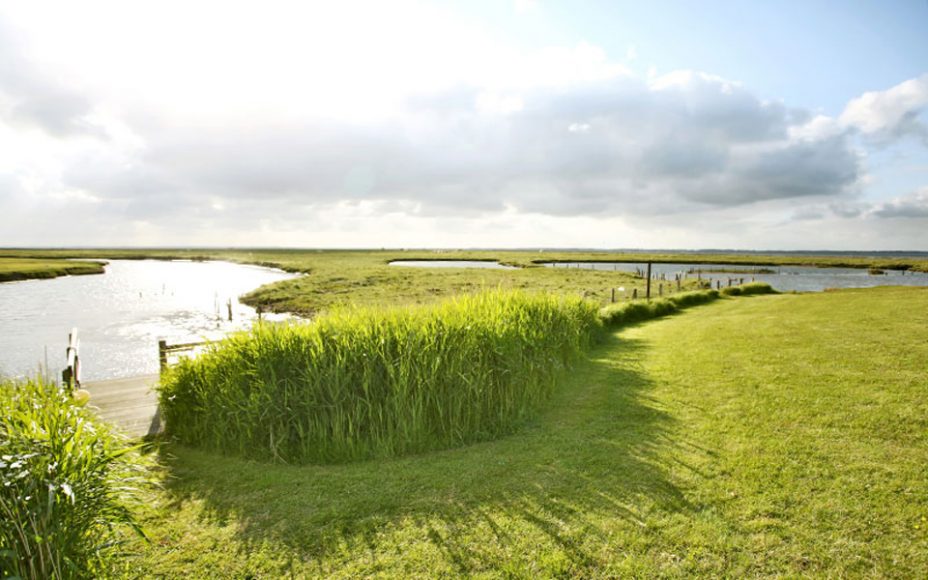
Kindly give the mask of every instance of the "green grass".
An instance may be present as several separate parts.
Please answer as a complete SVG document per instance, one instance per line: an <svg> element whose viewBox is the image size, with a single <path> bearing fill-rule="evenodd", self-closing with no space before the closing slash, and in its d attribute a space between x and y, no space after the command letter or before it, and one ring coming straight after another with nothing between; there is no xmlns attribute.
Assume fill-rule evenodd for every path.
<svg viewBox="0 0 928 580"><path fill-rule="evenodd" d="M758 576L919 577L928 569L928 378L928 289L882 288L814 294L757 296L714 301L683 313L621 330L591 352L558 387L544 412L516 435L441 452L341 465L294 467L227 458L177 445L164 447L166 489L153 497L167 507L144 515L152 545L130 544L129 576L314 577L402 576L565 577L754 577Z"/></svg>
<svg viewBox="0 0 928 580"><path fill-rule="evenodd" d="M332 312L308 324L266 325L228 337L195 359L185 359L163 380L160 395L163 415L171 435L188 444L245 457L274 459L288 463L337 462L431 450L498 436L512 431L546 400L557 378L602 331L595 304L579 299L497 291L458 298L438 306L384 310L356 309Z"/></svg>
<svg viewBox="0 0 928 580"><path fill-rule="evenodd" d="M0 257L0 282L34 279L44 279L70 275L103 274L105 265L99 262L79 261L72 261L57 259L42 259L22 258Z"/></svg>
<svg viewBox="0 0 928 580"><path fill-rule="evenodd" d="M35 379L20 381L0 380L0 578L93 578L109 575L116 553L114 529L121 526L139 531L132 510L140 490L133 488L146 482L146 465L125 438L112 432L72 399L71 395L55 385Z"/></svg>

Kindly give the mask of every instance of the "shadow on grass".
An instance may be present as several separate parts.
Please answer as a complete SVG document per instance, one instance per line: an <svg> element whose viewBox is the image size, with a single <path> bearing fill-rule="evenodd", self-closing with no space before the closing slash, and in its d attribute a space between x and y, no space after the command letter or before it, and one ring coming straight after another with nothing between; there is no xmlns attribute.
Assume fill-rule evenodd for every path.
<svg viewBox="0 0 928 580"><path fill-rule="evenodd" d="M687 510L691 507L670 480L658 454L670 441L671 418L648 398L649 380L635 368L646 346L633 340L611 336L571 371L540 417L510 437L462 448L396 459L330 466L293 466L269 465L222 457L182 447L166 446L162 453L169 475L165 484L169 502L167 514L181 508L187 500L203 500L202 517L213 522L235 522L244 549L271 541L291 551L292 557L306 562L348 552L374 554L391 532L413 530L421 541L423 532L460 574L493 567L482 547L488 542L515 548L526 531L557 547L572 569L587 568L594 562L586 540L604 536L601 521L618 518L643 526L644 509Z"/></svg>

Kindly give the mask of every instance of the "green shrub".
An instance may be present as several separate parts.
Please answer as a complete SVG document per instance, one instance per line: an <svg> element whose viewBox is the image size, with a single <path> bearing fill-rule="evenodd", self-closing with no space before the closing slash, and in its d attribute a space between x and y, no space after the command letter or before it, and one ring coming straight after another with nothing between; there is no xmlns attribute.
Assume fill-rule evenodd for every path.
<svg viewBox="0 0 928 580"><path fill-rule="evenodd" d="M721 294L725 296L738 296L742 294L742 288L739 286L732 286L726 287L721 289Z"/></svg>
<svg viewBox="0 0 928 580"><path fill-rule="evenodd" d="M496 291L454 300L437 306L378 311L371 309L342 310L317 318L312 324L260 325L248 332L231 335L197 358L180 362L162 382L160 398L168 432L184 443L246 457L297 462L336 462L425 451L493 437L512 431L550 393L559 372L577 358L601 327L593 304L581 300Z"/></svg>
<svg viewBox="0 0 928 580"><path fill-rule="evenodd" d="M761 282L752 282L740 286L741 290L741 295L766 294L776 294L777 292L769 283Z"/></svg>
<svg viewBox="0 0 928 580"><path fill-rule="evenodd" d="M714 290L705 290L681 293L674 296L647 301L633 301L609 305L600 311L600 317L605 325L616 327L664 316L690 306L705 303L716 299L720 294Z"/></svg>
<svg viewBox="0 0 928 580"><path fill-rule="evenodd" d="M670 296L666 299L681 309L691 306L707 303L717 299L719 295L718 291L714 290L708 290L704 291L694 291L686 292Z"/></svg>
<svg viewBox="0 0 928 580"><path fill-rule="evenodd" d="M94 420L90 413L73 402L72 397L56 386L36 379L19 382L0 380L0 572L2 577L37 578L76 578L105 576L114 553L113 542L117 526L127 526L141 533L130 508L135 500L134 487L143 481L144 470L138 455L125 439Z"/></svg>

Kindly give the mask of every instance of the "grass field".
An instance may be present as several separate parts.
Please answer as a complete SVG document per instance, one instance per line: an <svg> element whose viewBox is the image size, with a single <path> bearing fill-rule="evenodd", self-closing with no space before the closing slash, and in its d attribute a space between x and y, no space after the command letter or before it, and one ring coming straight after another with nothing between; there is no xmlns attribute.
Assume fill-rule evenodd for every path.
<svg viewBox="0 0 928 580"><path fill-rule="evenodd" d="M44 279L70 275L103 274L105 265L99 262L81 261L71 261L58 259L18 258L0 257L0 282L33 279Z"/></svg>
<svg viewBox="0 0 928 580"><path fill-rule="evenodd" d="M474 575L491 577L740 576L798 575L920 577L928 570L928 311L928 290L885 288L868 290L723 299L674 316L623 329L595 349L563 381L540 417L514 436L462 448L395 459L341 465L297 467L228 459L178 446L162 447L164 488L143 518L152 543L129 541L126 574L132 576L246 577L313 576L325 577Z"/></svg>

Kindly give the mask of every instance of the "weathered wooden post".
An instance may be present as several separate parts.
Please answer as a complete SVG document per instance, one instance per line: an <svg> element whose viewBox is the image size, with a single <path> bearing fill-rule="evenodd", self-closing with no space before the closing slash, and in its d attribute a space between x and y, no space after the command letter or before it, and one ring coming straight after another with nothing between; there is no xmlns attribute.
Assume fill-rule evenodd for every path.
<svg viewBox="0 0 928 580"><path fill-rule="evenodd" d="M66 351L67 366L62 372L62 381L66 389L70 391L80 387L80 362L78 350L79 342L77 328L73 327L69 337L68 344Z"/></svg>
<svg viewBox="0 0 928 580"><path fill-rule="evenodd" d="M647 266L647 272L646 295L646 299L650 300L651 294L651 281L652 263L648 261Z"/></svg>
<svg viewBox="0 0 928 580"><path fill-rule="evenodd" d="M676 285L677 291L680 291L681 289L681 284L682 276L679 274L677 274L676 281Z"/></svg>
<svg viewBox="0 0 928 580"><path fill-rule="evenodd" d="M722 280L718 279L716 281L716 286L717 290L720 290L721 288L721 281Z"/></svg>
<svg viewBox="0 0 928 580"><path fill-rule="evenodd" d="M259 322L263 320L262 319L263 309L261 305L258 305L256 308L257 317Z"/></svg>
<svg viewBox="0 0 928 580"><path fill-rule="evenodd" d="M664 287L663 283L660 283L659 286L659 296L663 297L663 287Z"/></svg>
<svg viewBox="0 0 928 580"><path fill-rule="evenodd" d="M615 303L615 290L614 286L611 290L611 302L614 303Z"/></svg>
<svg viewBox="0 0 928 580"><path fill-rule="evenodd" d="M167 345L166 340L159 340L158 343L159 355L159 359L160 373L162 374L166 371L168 362L167 359Z"/></svg>
<svg viewBox="0 0 928 580"><path fill-rule="evenodd" d="M232 301L230 297L227 302L228 319L230 322L233 320L233 316Z"/></svg>
<svg viewBox="0 0 928 580"><path fill-rule="evenodd" d="M638 292L637 288L633 288L632 296L632 300L636 300L638 297Z"/></svg>

